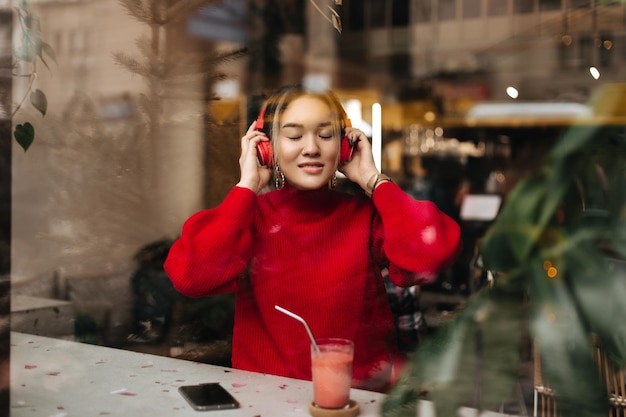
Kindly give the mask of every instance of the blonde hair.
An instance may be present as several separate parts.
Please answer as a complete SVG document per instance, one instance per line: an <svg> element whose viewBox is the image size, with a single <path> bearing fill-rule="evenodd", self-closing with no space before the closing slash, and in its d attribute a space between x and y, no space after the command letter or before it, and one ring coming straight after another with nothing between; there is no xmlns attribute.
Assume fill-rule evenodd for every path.
<svg viewBox="0 0 626 417"><path fill-rule="evenodd" d="M272 143L272 148L276 149L275 144L277 137L276 133L280 130L280 117L289 105L295 100L302 97L309 97L317 99L321 101L327 105L331 111L333 131L340 140L345 134L345 129L350 124L345 111L339 100L334 93L328 90L324 91L319 91L309 90L299 85L297 86L286 86L281 88L272 94L266 101L264 106L265 110L261 116L263 119L263 130L270 139Z"/></svg>

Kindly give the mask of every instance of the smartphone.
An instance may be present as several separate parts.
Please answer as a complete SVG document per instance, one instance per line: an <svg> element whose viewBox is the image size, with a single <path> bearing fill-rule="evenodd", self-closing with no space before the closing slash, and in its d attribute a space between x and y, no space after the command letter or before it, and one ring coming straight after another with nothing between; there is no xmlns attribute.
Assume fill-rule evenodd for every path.
<svg viewBox="0 0 626 417"><path fill-rule="evenodd" d="M218 383L202 383L202 384L182 386L178 388L180 393L195 410L200 411L221 410L239 408L240 404L227 390Z"/></svg>

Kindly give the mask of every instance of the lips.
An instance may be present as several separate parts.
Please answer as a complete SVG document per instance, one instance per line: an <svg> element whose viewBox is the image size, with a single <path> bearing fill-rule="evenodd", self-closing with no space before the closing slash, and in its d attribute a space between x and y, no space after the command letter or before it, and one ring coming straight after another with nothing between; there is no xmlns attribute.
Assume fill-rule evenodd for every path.
<svg viewBox="0 0 626 417"><path fill-rule="evenodd" d="M321 163L312 162L308 163L303 163L298 165L299 169L300 168L305 172L311 174L316 174L322 171L324 167L325 166Z"/></svg>

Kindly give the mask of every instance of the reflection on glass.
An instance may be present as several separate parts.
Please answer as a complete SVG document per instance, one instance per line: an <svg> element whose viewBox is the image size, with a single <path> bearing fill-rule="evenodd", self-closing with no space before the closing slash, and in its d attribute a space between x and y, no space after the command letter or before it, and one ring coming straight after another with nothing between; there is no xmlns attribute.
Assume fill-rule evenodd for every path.
<svg viewBox="0 0 626 417"><path fill-rule="evenodd" d="M229 297L192 302L172 296L159 261L170 240L176 238L183 220L196 210L215 206L238 179L239 138L251 122L264 95L276 85L313 80L336 89L344 102L359 100L364 123L380 123L382 170L416 194L433 196L424 184L440 183L440 198L457 215L467 196L498 196L506 203L514 187L540 168L553 148L577 124L600 130L599 124L623 125L626 69L625 2L564 0L412 1L344 0L339 13L345 25L342 33L322 24L306 1L290 3L284 10L257 2L225 1L226 7L191 15L171 24L151 27L132 17L116 2L28 2L40 21L42 39L53 48L56 59L38 65L34 88L46 92L48 111L44 117L30 104L26 78L12 77L12 105L3 103L3 114L27 97L13 119L13 125L31 121L37 135L26 153L7 132L12 145L10 184L1 183L2 190L11 190L11 284L14 323L29 323L28 331L57 337L224 364L230 359L229 333L234 305ZM418 345L465 305L471 295L498 274L477 268L475 253L491 222L465 222L466 250L434 286L414 289L410 316L429 327L400 332ZM550 282L557 282L571 271L550 253L550 268L537 267L544 277L558 272ZM246 46L246 53L215 66L213 56ZM471 117L484 103L512 113ZM602 224L604 213L595 206L585 212L585 221ZM32 303L53 299L41 316L32 316ZM585 183L595 203L610 194ZM554 113L557 104L585 110L575 114ZM112 57L120 52L129 58L125 67ZM193 62L188 55L199 53L204 58ZM504 405L516 414L520 406ZM308 22L295 29L292 22ZM229 82L215 85L225 75ZM580 201L564 207L580 207Z"/></svg>

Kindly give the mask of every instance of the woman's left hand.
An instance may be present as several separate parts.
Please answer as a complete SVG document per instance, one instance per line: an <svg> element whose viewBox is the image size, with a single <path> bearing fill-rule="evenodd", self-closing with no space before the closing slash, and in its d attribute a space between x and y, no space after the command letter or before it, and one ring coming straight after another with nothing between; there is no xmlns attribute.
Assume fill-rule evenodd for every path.
<svg viewBox="0 0 626 417"><path fill-rule="evenodd" d="M375 165L371 144L365 134L357 128L346 128L346 135L351 139L354 144L354 149L352 159L348 162L339 166L339 171L343 173L348 179L356 183L365 190L369 179L379 172Z"/></svg>

